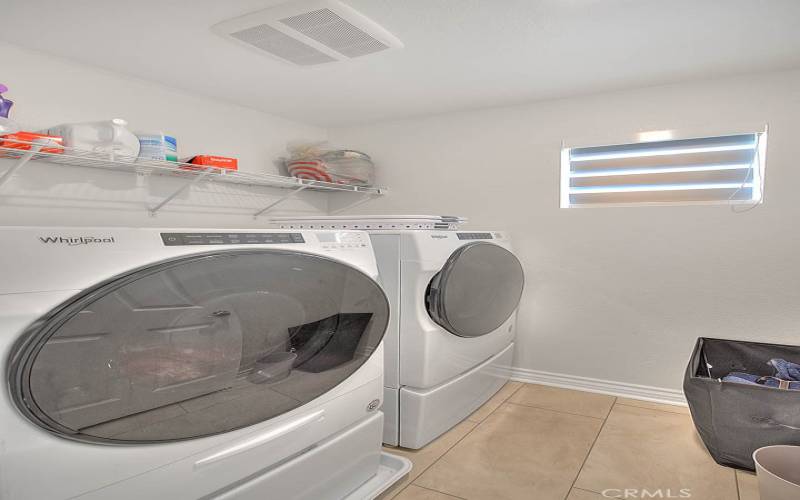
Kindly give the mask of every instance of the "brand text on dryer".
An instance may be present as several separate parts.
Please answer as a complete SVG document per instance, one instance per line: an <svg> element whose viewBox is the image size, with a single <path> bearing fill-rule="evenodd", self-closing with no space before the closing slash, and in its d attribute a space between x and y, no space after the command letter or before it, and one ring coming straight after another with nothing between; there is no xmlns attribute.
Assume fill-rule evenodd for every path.
<svg viewBox="0 0 800 500"><path fill-rule="evenodd" d="M115 237L98 237L86 236L78 237L66 236L68 237L60 236L40 236L39 238L42 243L51 244L64 244L72 246L78 245L82 245L111 243L115 243Z"/></svg>

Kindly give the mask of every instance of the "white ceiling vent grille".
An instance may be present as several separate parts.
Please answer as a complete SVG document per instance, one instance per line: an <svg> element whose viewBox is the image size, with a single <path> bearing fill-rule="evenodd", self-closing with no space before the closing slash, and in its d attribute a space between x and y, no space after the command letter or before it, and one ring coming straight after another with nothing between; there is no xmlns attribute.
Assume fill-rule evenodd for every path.
<svg viewBox="0 0 800 500"><path fill-rule="evenodd" d="M329 9L321 9L315 11L283 19L281 22L320 43L348 57L357 57L384 50L390 47L340 17Z"/></svg>
<svg viewBox="0 0 800 500"><path fill-rule="evenodd" d="M399 40L386 30L350 7L336 0L297 0L223 22L211 28L214 32L297 65L310 66L359 57L404 46Z"/></svg>
<svg viewBox="0 0 800 500"><path fill-rule="evenodd" d="M229 34L234 38L257 48L268 52L276 56L299 65L314 65L334 61L335 59L265 24Z"/></svg>

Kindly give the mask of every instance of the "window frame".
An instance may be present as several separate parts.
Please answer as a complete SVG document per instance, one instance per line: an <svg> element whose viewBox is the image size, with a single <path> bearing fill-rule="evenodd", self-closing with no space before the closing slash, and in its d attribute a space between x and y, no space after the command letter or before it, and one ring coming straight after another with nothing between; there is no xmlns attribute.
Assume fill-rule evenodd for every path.
<svg viewBox="0 0 800 500"><path fill-rule="evenodd" d="M768 135L768 126L764 125L759 131L754 131L755 127L749 127L743 131L684 134L674 136L671 130L659 131L654 132L669 134L670 138L659 138L647 139L653 132L641 132L635 140L617 140L572 142L568 145L566 141L562 142L560 154L559 185L559 208L564 209L587 208L611 208L651 206L732 206L736 205L757 206L765 202L765 183ZM750 168L753 173L753 178L751 182L753 196L747 199L672 201L649 201L594 203L570 203L572 173L572 165L570 152L575 149L598 147L630 146L639 144L643 145L653 142L660 142L679 141L689 139L707 139L731 136L752 134L756 136L756 149L753 162L759 164ZM661 192L667 190L655 190L651 192Z"/></svg>

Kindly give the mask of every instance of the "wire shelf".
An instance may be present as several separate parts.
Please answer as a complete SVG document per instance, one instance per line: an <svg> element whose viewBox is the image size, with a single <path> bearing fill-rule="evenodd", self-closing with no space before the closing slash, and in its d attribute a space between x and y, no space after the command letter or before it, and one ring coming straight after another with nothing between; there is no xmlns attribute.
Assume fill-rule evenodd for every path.
<svg viewBox="0 0 800 500"><path fill-rule="evenodd" d="M297 178L282 175L265 173L251 173L178 162L144 159L108 152L97 152L65 147L46 139L40 139L30 142L1 138L0 159L9 160L10 165L4 171L0 170L0 188L21 168L29 161L36 161L78 167L83 167L155 177L163 176L183 181L179 188L148 209L153 215L178 195L202 180L210 183L292 190L287 194L253 214L254 218L262 215L304 190L327 192L347 192L363 195L369 198L385 194L387 189L380 187L351 185Z"/></svg>

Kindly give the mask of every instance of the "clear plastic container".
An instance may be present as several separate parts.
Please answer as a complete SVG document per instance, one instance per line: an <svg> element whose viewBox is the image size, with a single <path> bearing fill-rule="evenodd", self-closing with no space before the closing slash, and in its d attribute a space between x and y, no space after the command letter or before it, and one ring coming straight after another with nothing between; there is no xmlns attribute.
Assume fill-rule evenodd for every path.
<svg viewBox="0 0 800 500"><path fill-rule="evenodd" d="M138 138L127 129L127 121L122 119L114 119L105 121L81 123L69 123L50 128L44 133L62 137L64 146L77 149L99 153L107 153L121 156L118 160L125 160L134 161L139 153L140 146Z"/></svg>
<svg viewBox="0 0 800 500"><path fill-rule="evenodd" d="M295 177L343 184L363 186L375 186L375 166L369 155L358 151L332 148L325 142L315 143L291 143L286 147L291 156L286 162L288 173Z"/></svg>

